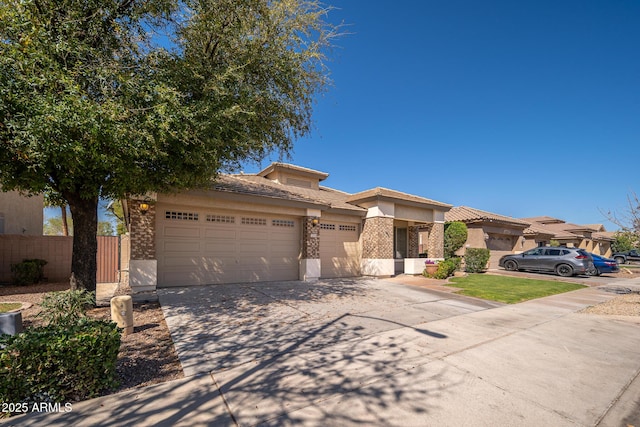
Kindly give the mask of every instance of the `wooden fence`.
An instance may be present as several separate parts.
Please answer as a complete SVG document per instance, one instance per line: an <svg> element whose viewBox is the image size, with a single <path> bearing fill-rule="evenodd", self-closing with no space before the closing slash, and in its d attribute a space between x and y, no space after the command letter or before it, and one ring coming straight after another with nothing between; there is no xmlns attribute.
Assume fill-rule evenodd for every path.
<svg viewBox="0 0 640 427"><path fill-rule="evenodd" d="M25 259L45 259L47 263L44 268L44 276L48 282L61 282L68 281L71 273L72 243L72 237L56 236L33 236L11 235L0 235L0 283L11 283L11 265L21 262ZM120 258L119 253L119 236L98 236L98 247L97 262L98 266L97 277L98 283L113 283L119 281Z"/></svg>

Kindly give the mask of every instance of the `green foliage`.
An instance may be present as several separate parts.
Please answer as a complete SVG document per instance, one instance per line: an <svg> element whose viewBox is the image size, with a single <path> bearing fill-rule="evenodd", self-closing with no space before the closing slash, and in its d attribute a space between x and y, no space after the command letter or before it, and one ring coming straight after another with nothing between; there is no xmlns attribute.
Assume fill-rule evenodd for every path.
<svg viewBox="0 0 640 427"><path fill-rule="evenodd" d="M556 281L538 280L520 278L485 274L470 274L465 277L455 277L450 280L450 285L463 289L459 294L510 304L547 296L571 291L585 287L579 284Z"/></svg>
<svg viewBox="0 0 640 427"><path fill-rule="evenodd" d="M122 235L127 233L128 231L126 227L122 202L119 200L106 201L105 210L107 217L108 217L116 222L116 235Z"/></svg>
<svg viewBox="0 0 640 427"><path fill-rule="evenodd" d="M326 20L328 11L316 0L212 0L190 1L170 0L116 1L6 0L0 3L0 183L3 189L58 195L69 205L75 224L72 270L80 286L95 288L95 263L91 261L96 248L97 208L99 198L115 199L151 191L174 191L206 184L222 170L236 169L245 161L259 161L274 150L286 156L292 149L293 141L309 132L314 99L329 83L325 54L338 30ZM155 35L169 33L173 45L169 51L165 40Z"/></svg>
<svg viewBox="0 0 640 427"><path fill-rule="evenodd" d="M91 307L95 304L95 299L94 294L85 290L65 290L67 291L50 292L45 295L41 304L42 310L39 315L50 325L69 326L78 323L86 314L87 309Z"/></svg>
<svg viewBox="0 0 640 427"><path fill-rule="evenodd" d="M57 216L55 217L51 217L47 219L44 224L43 231L43 235L61 236L65 236L64 229L64 222L63 217ZM73 234L73 222L71 218L67 218L67 235L72 236Z"/></svg>
<svg viewBox="0 0 640 427"><path fill-rule="evenodd" d="M464 255L465 263L465 271L472 273L479 273L485 271L488 262L490 257L490 250L486 248L467 248Z"/></svg>
<svg viewBox="0 0 640 427"><path fill-rule="evenodd" d="M611 243L611 248L612 252L623 252L631 250L640 248L640 236L638 233L630 231L619 231L614 234L615 240Z"/></svg>
<svg viewBox="0 0 640 427"><path fill-rule="evenodd" d="M47 261L39 259L25 259L20 263L11 265L12 283L20 286L32 284L40 282L44 277L44 267L47 263Z"/></svg>
<svg viewBox="0 0 640 427"><path fill-rule="evenodd" d="M444 254L445 258L449 258L455 256L455 252L465 244L468 234L467 226L462 222L455 221L445 224L444 239Z"/></svg>
<svg viewBox="0 0 640 427"><path fill-rule="evenodd" d="M558 240L552 239L551 239L549 243L549 246L554 247L558 247L560 246L560 242Z"/></svg>
<svg viewBox="0 0 640 427"><path fill-rule="evenodd" d="M426 269L423 273L424 276L428 277L442 280L452 276L455 271L459 268L461 260L459 257L453 257L445 260L441 261L437 264L438 267L435 273L431 274L426 273Z"/></svg>
<svg viewBox="0 0 640 427"><path fill-rule="evenodd" d="M67 402L83 400L97 396L104 391L117 386L116 371L116 364L120 343L120 334L115 323L84 319L71 326L53 325L32 329L14 336L0 334L0 402L37 402L41 401L60 402Z"/></svg>

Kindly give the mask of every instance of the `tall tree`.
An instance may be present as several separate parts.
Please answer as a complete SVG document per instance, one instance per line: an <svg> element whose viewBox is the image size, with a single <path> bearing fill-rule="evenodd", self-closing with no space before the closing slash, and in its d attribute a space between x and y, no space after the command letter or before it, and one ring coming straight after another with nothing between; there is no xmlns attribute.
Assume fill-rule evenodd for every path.
<svg viewBox="0 0 640 427"><path fill-rule="evenodd" d="M72 271L78 286L95 292L97 209L99 198L116 199L132 194L190 188L210 181L219 171L235 169L244 160L259 160L274 149L288 154L295 139L310 130L313 98L328 84L324 55L337 28L326 21L327 10L314 0L6 0L0 3L0 184L5 190L17 189L33 192L51 191L60 194L70 207L74 225Z"/></svg>

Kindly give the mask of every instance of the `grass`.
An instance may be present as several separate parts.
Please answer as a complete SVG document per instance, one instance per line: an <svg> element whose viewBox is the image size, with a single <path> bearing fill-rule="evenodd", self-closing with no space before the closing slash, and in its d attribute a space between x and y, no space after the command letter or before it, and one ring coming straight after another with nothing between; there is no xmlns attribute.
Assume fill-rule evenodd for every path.
<svg viewBox="0 0 640 427"><path fill-rule="evenodd" d="M0 303L0 313L5 313L19 308L23 305L20 303Z"/></svg>
<svg viewBox="0 0 640 427"><path fill-rule="evenodd" d="M540 280L502 276L483 274L471 274L464 277L456 277L450 279L450 285L463 289L457 293L464 295L511 304L575 290L585 287L579 284L547 280Z"/></svg>

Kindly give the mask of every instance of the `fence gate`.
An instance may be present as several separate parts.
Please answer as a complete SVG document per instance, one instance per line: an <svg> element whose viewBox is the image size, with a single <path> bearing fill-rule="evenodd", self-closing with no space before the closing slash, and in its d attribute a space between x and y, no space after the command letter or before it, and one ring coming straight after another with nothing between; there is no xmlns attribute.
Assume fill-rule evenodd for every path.
<svg viewBox="0 0 640 427"><path fill-rule="evenodd" d="M119 236L97 236L98 245L97 256L97 283L117 283L119 280Z"/></svg>

